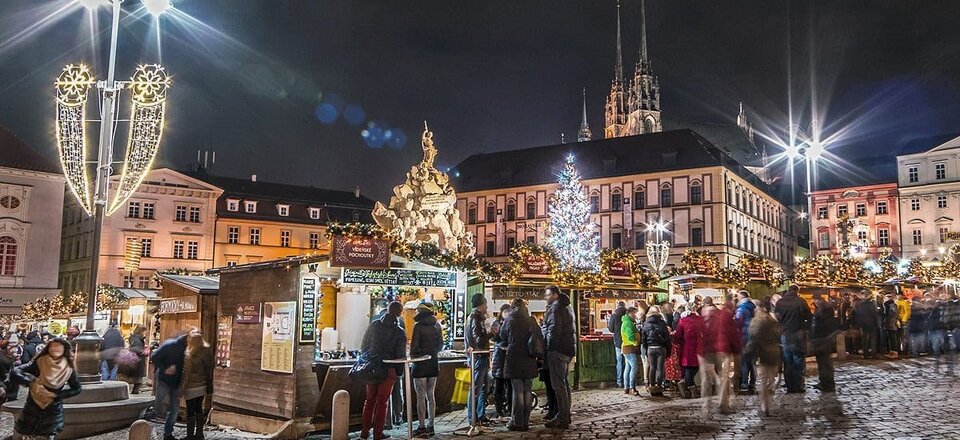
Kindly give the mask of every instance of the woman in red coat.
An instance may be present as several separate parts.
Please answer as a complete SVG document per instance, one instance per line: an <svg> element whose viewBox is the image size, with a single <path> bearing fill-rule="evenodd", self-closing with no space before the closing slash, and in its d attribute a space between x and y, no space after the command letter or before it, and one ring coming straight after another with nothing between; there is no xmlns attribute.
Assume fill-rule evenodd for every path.
<svg viewBox="0 0 960 440"><path fill-rule="evenodd" d="M694 309L685 316L681 318L673 335L674 343L677 348L680 360L680 365L683 369L684 379L680 386L681 393L685 398L691 393L687 390L695 384L695 378L698 373L699 367L698 352L702 343L704 324L703 319Z"/></svg>

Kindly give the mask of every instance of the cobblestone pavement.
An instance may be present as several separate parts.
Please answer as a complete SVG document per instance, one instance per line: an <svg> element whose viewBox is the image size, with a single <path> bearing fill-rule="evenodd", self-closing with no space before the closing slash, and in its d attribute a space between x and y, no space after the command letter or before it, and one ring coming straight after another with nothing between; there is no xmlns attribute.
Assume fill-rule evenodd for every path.
<svg viewBox="0 0 960 440"><path fill-rule="evenodd" d="M502 424L489 428L482 438L645 439L820 439L960 439L960 382L953 376L935 373L932 358L866 361L854 360L837 364L838 393L824 395L810 387L805 394L789 395L778 392L772 416L764 418L757 413L757 396L732 396L734 413L729 415L713 414L705 416L701 413L699 400L626 396L617 390L587 390L573 393L574 424L566 431L543 429L541 411L535 410L531 420L531 430L523 433L507 432ZM438 417L437 424L438 439L454 439L453 430L464 425L464 411L457 411ZM256 438L253 434L209 428L205 432L206 439ZM0 438L7 437L12 429L12 419L4 412L0 417ZM90 438L96 440L118 440L127 438L126 430ZM395 438L405 437L405 426L388 432ZM808 364L808 375L814 376L807 384L815 383L815 364ZM161 425L155 425L155 438L160 438ZM184 429L180 425L175 434L182 438Z"/></svg>

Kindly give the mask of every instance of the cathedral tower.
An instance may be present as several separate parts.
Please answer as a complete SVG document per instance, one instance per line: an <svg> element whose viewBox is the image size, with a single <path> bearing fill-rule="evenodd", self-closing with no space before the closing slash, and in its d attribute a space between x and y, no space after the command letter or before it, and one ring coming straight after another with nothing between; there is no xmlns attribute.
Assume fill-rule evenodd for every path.
<svg viewBox="0 0 960 440"><path fill-rule="evenodd" d="M592 133L589 127L587 120L586 112L585 89L584 87L583 92L583 99L582 120L577 139L578 142L590 141L592 137Z"/></svg>
<svg viewBox="0 0 960 440"><path fill-rule="evenodd" d="M606 101L605 112L605 117L604 138L620 137L626 135L627 123L627 102L629 93L625 88L623 72L620 15L620 5L618 1L617 10L617 52L614 78L611 84L611 89Z"/></svg>
<svg viewBox="0 0 960 440"><path fill-rule="evenodd" d="M610 138L658 132L662 131L659 80L654 74L647 53L645 13L645 3L641 0L641 37L639 55L633 77L628 83L624 81L621 48L620 7L618 2L617 23L617 59L614 78L606 104L604 138Z"/></svg>

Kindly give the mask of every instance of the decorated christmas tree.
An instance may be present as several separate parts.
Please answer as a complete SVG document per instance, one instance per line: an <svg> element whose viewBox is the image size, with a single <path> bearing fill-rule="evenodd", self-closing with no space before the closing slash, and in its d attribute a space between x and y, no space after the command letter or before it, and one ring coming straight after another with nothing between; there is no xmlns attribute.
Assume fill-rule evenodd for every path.
<svg viewBox="0 0 960 440"><path fill-rule="evenodd" d="M550 227L546 245L554 251L559 261L560 269L566 271L592 271L597 270L599 258L599 237L594 233L595 226L590 219L590 205L574 164L574 158L571 154L567 158L564 168L559 175L559 188L552 199L549 207Z"/></svg>

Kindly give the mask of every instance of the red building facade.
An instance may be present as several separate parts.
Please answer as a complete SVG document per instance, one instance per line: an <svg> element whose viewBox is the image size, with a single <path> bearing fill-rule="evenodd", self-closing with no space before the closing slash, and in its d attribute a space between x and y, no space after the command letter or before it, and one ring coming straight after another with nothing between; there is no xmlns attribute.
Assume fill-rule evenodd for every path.
<svg viewBox="0 0 960 440"><path fill-rule="evenodd" d="M811 230L812 246L811 255L839 255L845 251L850 256L876 259L883 248L888 248L896 255L901 255L898 202L899 198L897 184L892 182L815 191L812 195Z"/></svg>

